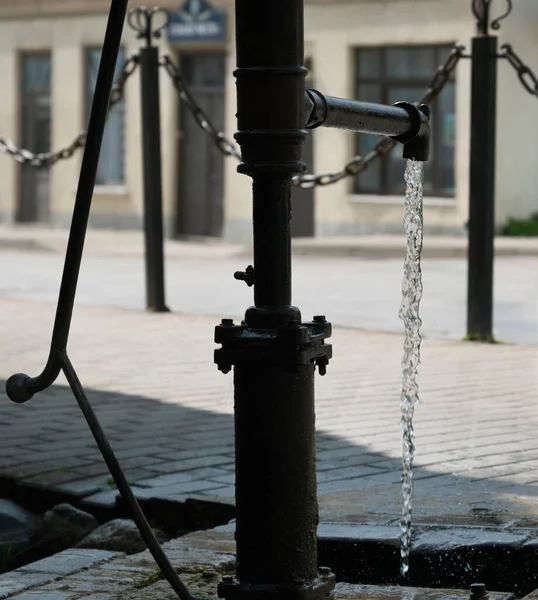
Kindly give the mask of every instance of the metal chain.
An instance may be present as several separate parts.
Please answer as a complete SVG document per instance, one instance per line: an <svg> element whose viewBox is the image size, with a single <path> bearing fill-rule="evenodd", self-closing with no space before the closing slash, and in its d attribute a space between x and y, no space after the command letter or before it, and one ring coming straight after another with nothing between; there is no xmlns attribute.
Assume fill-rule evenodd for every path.
<svg viewBox="0 0 538 600"><path fill-rule="evenodd" d="M169 74L178 92L200 127L212 137L218 149L225 155L230 155L241 161L241 154L235 145L221 132L213 125L205 112L196 102L178 68L172 61L169 56L164 56L161 63ZM383 137L367 155L355 157L346 164L341 171L318 174L305 174L294 177L293 184L304 189L333 184L348 176L355 176L365 171L374 159L385 157L398 143L388 137ZM440 94L449 80L460 59L464 56L465 47L457 43L449 54L445 63L438 68L422 98L415 104L427 104Z"/></svg>
<svg viewBox="0 0 538 600"><path fill-rule="evenodd" d="M232 142L221 132L215 127L204 110L197 103L179 69L173 62L169 55L165 55L161 60L161 64L170 76L174 86L179 93L180 98L185 104L192 114L198 126L210 136L221 153L227 156L232 156L241 161L241 155L236 145Z"/></svg>
<svg viewBox="0 0 538 600"><path fill-rule="evenodd" d="M66 160L72 157L77 150L85 146L87 135L87 130L83 130L77 136L71 144L55 152L38 153L34 153L18 146L13 142L0 136L0 153L4 153L10 155L18 162L34 167L49 167L55 164L60 160ZM119 77L112 90L109 107L109 111L123 99L126 82L136 69L139 63L139 58L138 54L134 54L127 60Z"/></svg>
<svg viewBox="0 0 538 600"><path fill-rule="evenodd" d="M500 47L505 52L499 56L507 59L511 65L516 71L521 82L524 87L530 94L538 97L538 79L531 69L527 66L515 52L510 44L505 44Z"/></svg>

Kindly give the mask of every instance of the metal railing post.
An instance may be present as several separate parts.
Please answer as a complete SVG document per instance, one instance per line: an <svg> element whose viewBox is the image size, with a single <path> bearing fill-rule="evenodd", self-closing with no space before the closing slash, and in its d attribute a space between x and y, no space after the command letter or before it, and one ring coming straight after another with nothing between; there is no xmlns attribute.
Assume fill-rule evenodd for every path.
<svg viewBox="0 0 538 600"><path fill-rule="evenodd" d="M497 37L489 34L489 1L475 0L473 9L478 19L478 29L480 34L472 39L471 111L470 163L469 215L468 228L468 287L467 310L467 337L472 341L493 342L493 282L494 260L495 208L496 103L497 91Z"/></svg>
<svg viewBox="0 0 538 600"><path fill-rule="evenodd" d="M169 17L168 13L161 9L150 9L144 7L131 10L128 19L130 26L138 32L138 37L145 40L146 44L140 49L141 115L143 171L143 209L145 251L146 309L156 312L168 312L165 300L165 289L162 190L161 143L160 128L159 47L152 45L152 37L159 37L159 32L166 24ZM153 19L156 13L163 13L166 23L153 29Z"/></svg>

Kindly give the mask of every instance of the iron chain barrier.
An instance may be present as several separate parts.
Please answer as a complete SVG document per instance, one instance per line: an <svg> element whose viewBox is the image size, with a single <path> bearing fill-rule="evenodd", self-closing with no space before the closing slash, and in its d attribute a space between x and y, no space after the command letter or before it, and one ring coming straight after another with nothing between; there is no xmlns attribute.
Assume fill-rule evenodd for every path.
<svg viewBox="0 0 538 600"><path fill-rule="evenodd" d="M17 162L38 168L43 167L49 167L61 160L65 160L69 159L74 155L76 151L84 147L86 143L87 134L87 130L83 130L76 137L71 144L55 152L38 153L34 153L18 146L13 142L0 136L0 153L11 155ZM139 58L138 54L132 54L127 60L117 81L112 90L110 98L109 110L115 106L123 99L125 90L126 82L135 71L139 63Z"/></svg>
<svg viewBox="0 0 538 600"><path fill-rule="evenodd" d="M179 69L168 55L164 55L161 61L161 64L170 76L173 84L179 94L180 98L191 113L194 119L201 129L210 136L221 153L226 156L232 156L238 160L241 160L241 155L236 145L227 138L224 133L220 132L213 124L205 112L196 101L189 88Z"/></svg>
<svg viewBox="0 0 538 600"><path fill-rule="evenodd" d="M533 72L521 59L513 49L510 44L505 44L500 47L505 52L499 56L508 60L511 65L516 71L520 81L526 90L528 92L532 95L538 97L538 78Z"/></svg>
<svg viewBox="0 0 538 600"><path fill-rule="evenodd" d="M214 126L207 114L196 101L179 69L168 55L164 55L160 64L164 67L180 97L201 129L212 138L219 151L226 156L241 160L241 155L236 145ZM357 176L368 168L371 162L378 158L383 158L389 154L397 144L390 137L383 137L372 150L363 156L353 157L340 171L317 174L303 174L292 179L295 186L305 189L333 184L347 177ZM87 133L86 129L78 134L71 144L55 152L35 153L20 147L11 141L0 137L0 152L11 155L16 161L35 167L51 166L62 160L66 160L72 157L76 151L85 146ZM449 54L445 63L438 68L425 93L416 104L428 104L442 92L459 61L464 55L465 47L457 43ZM139 65L139 54L134 54L127 59L120 76L112 91L110 102L110 110L123 99L126 83ZM528 91L538 96L538 82L528 67L521 62L509 45L504 45L505 55L518 71L520 78ZM532 77L533 89L525 78Z"/></svg>
<svg viewBox="0 0 538 600"><path fill-rule="evenodd" d="M169 56L164 56L161 63L169 74L177 91L198 124L213 140L217 147L223 155L235 157L237 160L241 160L241 154L235 145L221 132L214 125L194 98L188 86L179 69L173 62ZM342 170L330 173L314 174L306 174L297 176L292 180L295 186L305 189L333 184L349 176L356 176L365 171L374 159L382 158L389 154L398 143L388 137L383 137L372 150L363 156L355 157L346 164ZM460 59L464 57L465 46L456 44L449 54L445 63L438 68L423 96L416 104L428 104L441 93L449 80Z"/></svg>

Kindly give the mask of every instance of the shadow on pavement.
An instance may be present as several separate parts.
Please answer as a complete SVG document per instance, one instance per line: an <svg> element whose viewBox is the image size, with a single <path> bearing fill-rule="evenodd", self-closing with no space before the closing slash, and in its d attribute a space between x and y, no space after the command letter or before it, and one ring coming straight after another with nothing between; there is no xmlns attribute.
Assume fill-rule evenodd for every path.
<svg viewBox="0 0 538 600"><path fill-rule="evenodd" d="M154 398L88 389L87 393L129 481L136 486L141 497L203 496L234 501L234 477L233 415L162 402ZM115 493L109 474L81 413L69 389L55 385L24 405L14 405L5 396L5 380L0 380L0 492L6 493L13 483L82 499L97 494ZM401 510L400 461L318 429L318 477L321 519L325 521L370 521L396 523ZM431 468L417 467L414 472L415 484L414 519L450 523L502 524L518 519L534 519L538 485L521 485L509 477L498 479L465 476L443 472Z"/></svg>

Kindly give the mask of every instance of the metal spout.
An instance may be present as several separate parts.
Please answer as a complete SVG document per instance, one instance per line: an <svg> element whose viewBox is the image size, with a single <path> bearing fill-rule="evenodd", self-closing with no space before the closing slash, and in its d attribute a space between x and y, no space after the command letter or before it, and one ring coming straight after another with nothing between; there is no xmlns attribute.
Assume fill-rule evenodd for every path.
<svg viewBox="0 0 538 600"><path fill-rule="evenodd" d="M424 162L428 160L429 156L431 132L430 127L430 109L428 105L422 104L417 108L414 104L410 104L406 102L399 102L394 106L400 106L409 111L411 120L419 118L418 132L415 133L417 124L410 133L413 137L407 140L392 138L404 144L403 158Z"/></svg>
<svg viewBox="0 0 538 600"><path fill-rule="evenodd" d="M387 136L404 145L404 158L410 158L419 161L428 161L430 143L429 108L425 105L418 106L407 102L399 102L392 106L326 96L316 90L305 90L305 109L306 119L305 128L312 129L321 126L336 128L365 133Z"/></svg>

